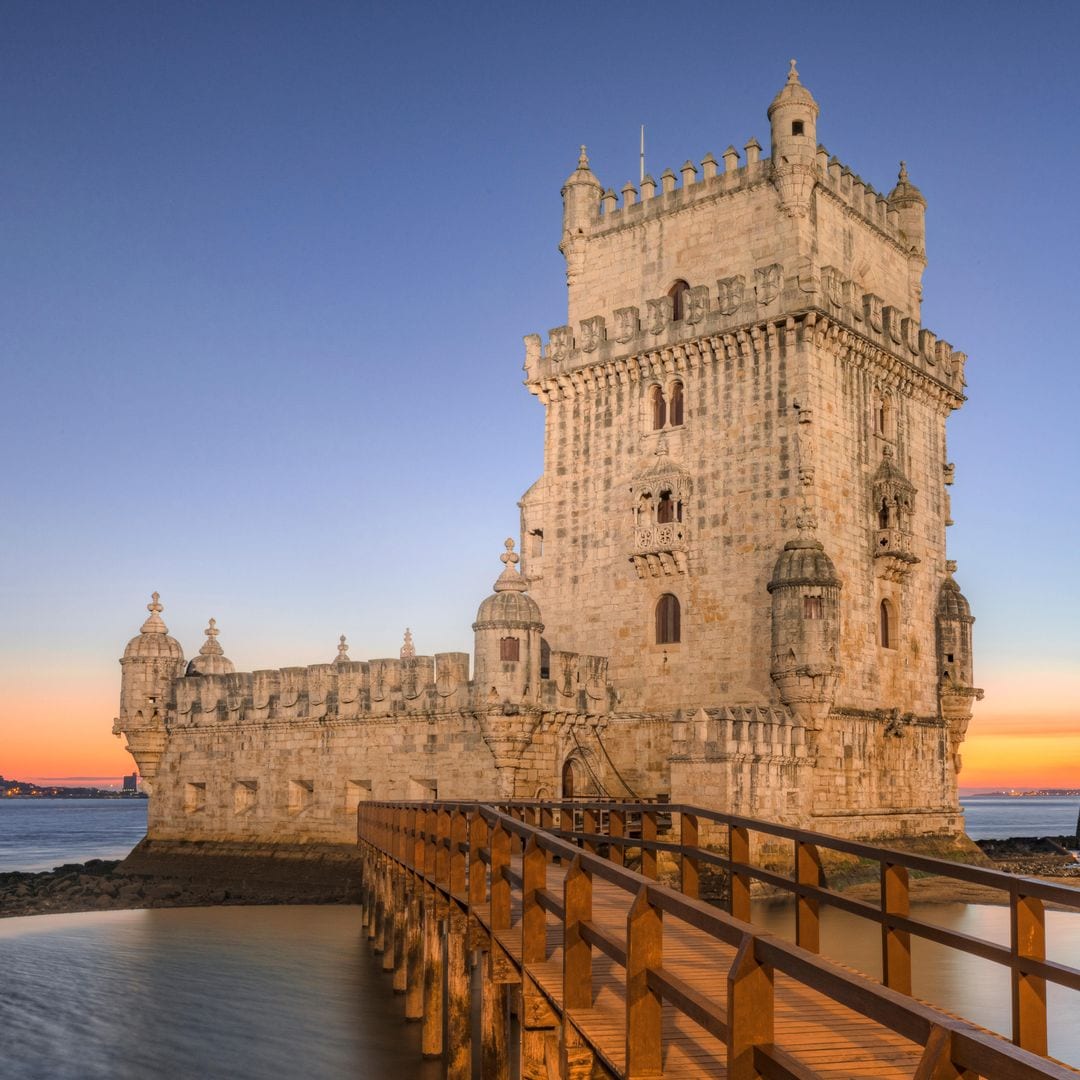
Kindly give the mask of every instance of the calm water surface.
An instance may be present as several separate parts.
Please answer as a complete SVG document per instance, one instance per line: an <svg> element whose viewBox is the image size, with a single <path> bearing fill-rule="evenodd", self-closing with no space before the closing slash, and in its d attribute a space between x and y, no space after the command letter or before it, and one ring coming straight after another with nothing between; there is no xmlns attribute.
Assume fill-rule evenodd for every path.
<svg viewBox="0 0 1080 1080"><path fill-rule="evenodd" d="M33 1080L267 1080L279 1077L434 1080L441 1075L441 1063L421 1060L419 1025L403 1021L401 1003L361 935L358 906L296 906L163 910L39 916L0 920L0 1075Z"/></svg>
<svg viewBox="0 0 1080 1080"><path fill-rule="evenodd" d="M13 870L30 871L48 870L63 863L82 862L95 858L120 859L127 855L146 833L147 799L96 800L92 799L10 799L0 799L0 872Z"/></svg>
<svg viewBox="0 0 1080 1080"><path fill-rule="evenodd" d="M1078 797L1031 797L1027 798L962 798L960 802L965 811L966 831L972 839L1004 838L1022 836L1046 836L1075 835L1080 802Z"/></svg>

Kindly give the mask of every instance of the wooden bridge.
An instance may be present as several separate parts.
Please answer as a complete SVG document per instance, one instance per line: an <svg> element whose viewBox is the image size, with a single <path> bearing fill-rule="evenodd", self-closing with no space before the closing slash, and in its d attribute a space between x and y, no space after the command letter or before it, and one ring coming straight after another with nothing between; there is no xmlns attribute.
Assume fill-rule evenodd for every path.
<svg viewBox="0 0 1080 1080"><path fill-rule="evenodd" d="M927 1080L1078 1078L1080 1072L1047 1057L1047 982L1080 991L1080 970L1046 960L1044 905L1049 902L1080 912L1080 890L683 805L578 801L485 803L365 803L359 809L359 841L364 856L363 917L368 935L403 999L406 1017L421 1021L423 1054L444 1057L449 1080L470 1080L477 1064L483 1080L519 1075L524 1080L584 1080L588 1078L728 1077L734 1080L816 1080L863 1077ZM912 935L1003 965L1011 972L1013 1042L911 997ZM999 888L1008 896L1012 943L1006 947L913 918L909 906L909 871ZM819 912L829 904L881 928L882 984L819 956ZM795 896L796 945L751 925L750 885L753 879ZM854 899L827 887L822 853L876 863L880 884L880 905ZM699 898L702 882L709 878L724 885L727 911ZM783 871L774 853L787 850L790 872Z"/></svg>

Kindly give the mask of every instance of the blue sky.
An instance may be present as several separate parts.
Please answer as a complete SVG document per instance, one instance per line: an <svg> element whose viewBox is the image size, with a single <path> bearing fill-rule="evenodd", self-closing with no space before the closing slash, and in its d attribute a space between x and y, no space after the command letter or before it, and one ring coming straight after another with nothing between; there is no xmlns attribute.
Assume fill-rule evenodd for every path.
<svg viewBox="0 0 1080 1080"><path fill-rule="evenodd" d="M502 538L517 534L517 500L542 468L542 407L522 389L522 336L565 321L559 189L583 141L605 187L636 177L639 124L646 124L649 172L769 136L765 112L793 57L821 107L820 141L879 190L890 190L901 157L928 200L924 323L968 353L969 404L950 421L950 457L957 465L950 550L976 614L977 682L1040 686L1076 717L1079 660L1077 358L1072 328L1078 224L1077 60L1077 4L747 4L605 5L274 3L14 3L0 9L0 444L6 465L0 489L0 692L22 701L28 686L117 688L116 657L142 620L148 592L161 591L170 628L193 654L209 615L218 617L224 649L242 669L329 660L343 631L355 657L394 654L408 624L421 651L470 648L472 614L498 572ZM14 714L0 699L0 738Z"/></svg>

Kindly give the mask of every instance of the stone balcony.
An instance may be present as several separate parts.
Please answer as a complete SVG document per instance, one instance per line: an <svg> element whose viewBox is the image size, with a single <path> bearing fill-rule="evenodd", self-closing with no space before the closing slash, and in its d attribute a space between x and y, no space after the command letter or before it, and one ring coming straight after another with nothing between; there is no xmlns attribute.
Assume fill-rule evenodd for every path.
<svg viewBox="0 0 1080 1080"><path fill-rule="evenodd" d="M635 565L639 578L656 577L688 572L686 527L684 523L676 521L635 527L635 551L629 558Z"/></svg>

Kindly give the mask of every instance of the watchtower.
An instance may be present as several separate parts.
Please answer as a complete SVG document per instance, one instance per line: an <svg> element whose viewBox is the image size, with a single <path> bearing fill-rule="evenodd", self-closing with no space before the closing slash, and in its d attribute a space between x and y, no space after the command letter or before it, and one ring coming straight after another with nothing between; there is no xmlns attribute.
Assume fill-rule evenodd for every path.
<svg viewBox="0 0 1080 1080"><path fill-rule="evenodd" d="M976 696L968 665L945 661L939 594L958 590L946 568L947 491L946 419L963 401L965 356L921 324L925 200L902 165L894 191L883 196L817 142L818 105L791 62L789 78L769 106L771 156L753 139L702 159L614 191L597 180L584 148L563 189L562 250L567 266L568 321L547 335L525 338L527 386L546 409L544 473L521 500L523 572L544 615L545 635L571 649L606 654L623 707L678 717L755 709L812 733L819 765L835 754L838 773L901 722L957 726ZM942 760L924 785L954 805L955 776ZM826 731L829 717L860 718L863 727Z"/></svg>

